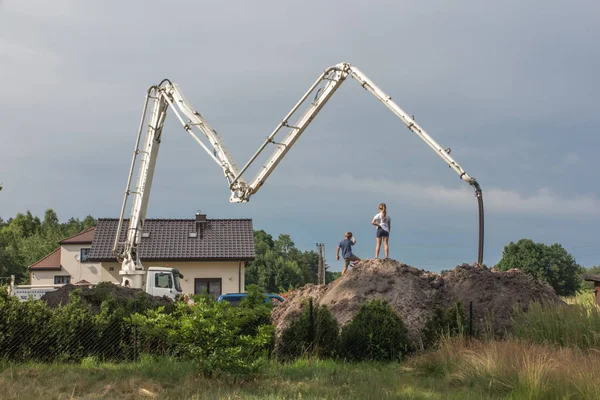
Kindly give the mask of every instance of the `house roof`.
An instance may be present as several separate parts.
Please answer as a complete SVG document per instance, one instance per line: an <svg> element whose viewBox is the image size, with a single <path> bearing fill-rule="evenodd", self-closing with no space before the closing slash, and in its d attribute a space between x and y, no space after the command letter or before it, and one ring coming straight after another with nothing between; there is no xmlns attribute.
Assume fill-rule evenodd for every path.
<svg viewBox="0 0 600 400"><path fill-rule="evenodd" d="M234 260L249 261L255 258L253 227L251 219L207 219L205 223L196 223L196 219L146 219L143 231L149 233L149 237L142 237L138 248L140 259L144 261L173 261ZM89 261L116 261L112 251L118 223L118 219L99 219L89 255ZM123 224L120 237L121 242L125 240L129 222L127 218ZM196 232L198 237L190 237L190 232Z"/></svg>
<svg viewBox="0 0 600 400"><path fill-rule="evenodd" d="M64 239L59 242L61 244L81 244L92 243L94 236L96 227L90 227L76 234L71 236Z"/></svg>
<svg viewBox="0 0 600 400"><path fill-rule="evenodd" d="M39 260L30 266L29 267L30 270L61 270L61 258L60 247L59 247L43 258Z"/></svg>
<svg viewBox="0 0 600 400"><path fill-rule="evenodd" d="M600 282L600 274L596 275L585 275L583 279L587 281Z"/></svg>

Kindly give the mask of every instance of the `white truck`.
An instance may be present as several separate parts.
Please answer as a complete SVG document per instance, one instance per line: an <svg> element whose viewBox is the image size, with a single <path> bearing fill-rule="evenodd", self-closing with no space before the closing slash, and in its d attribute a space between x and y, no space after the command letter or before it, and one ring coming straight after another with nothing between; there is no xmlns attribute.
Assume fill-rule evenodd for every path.
<svg viewBox="0 0 600 400"><path fill-rule="evenodd" d="M166 267L150 267L145 276L144 291L150 295L162 297L166 296L172 299L183 294L180 281L183 276L177 269ZM20 301L26 301L29 299L39 299L47 293L58 289L65 284L37 285L15 285L15 277L12 275L8 289L9 295L18 297ZM130 286L129 282L125 279L124 286ZM95 286L93 285L82 285L85 286Z"/></svg>

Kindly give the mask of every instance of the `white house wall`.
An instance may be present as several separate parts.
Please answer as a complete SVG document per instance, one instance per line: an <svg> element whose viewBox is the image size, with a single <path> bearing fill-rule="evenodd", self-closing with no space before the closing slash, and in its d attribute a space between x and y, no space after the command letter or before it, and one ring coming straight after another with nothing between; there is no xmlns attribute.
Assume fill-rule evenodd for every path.
<svg viewBox="0 0 600 400"><path fill-rule="evenodd" d="M32 271L31 278L31 284L37 285L54 284L54 275L71 275L71 283L75 283L81 280L85 280L93 284L101 282L108 282L119 283L121 279L119 272L121 265L116 262L79 262L80 248L90 246L80 245L63 245L61 249L61 263L64 269L60 271ZM141 261L146 268L153 266L168 266L179 270L185 276L181 281L183 293L194 294L194 278L221 278L222 286L222 293L232 293L245 292L245 262L241 261L190 262L147 262Z"/></svg>
<svg viewBox="0 0 600 400"><path fill-rule="evenodd" d="M244 292L244 285L245 263L238 261L216 261L214 262L167 262L169 267L178 269L184 277L181 281L182 291L185 293L194 294L194 278L222 278L222 294ZM165 266L165 263L152 263L144 263L147 267L152 266ZM241 274L241 287L239 277Z"/></svg>
<svg viewBox="0 0 600 400"><path fill-rule="evenodd" d="M181 280L182 292L190 294L194 294L194 278L222 278L222 293L232 293L245 292L245 262L235 261L193 262L153 262L141 260L146 269L153 266L160 267L169 267L178 269L185 278ZM110 281L116 283L121 281L119 274L120 264L115 262L104 262L102 265L102 277L101 281ZM241 287L239 284L239 276L241 272Z"/></svg>
<svg viewBox="0 0 600 400"><path fill-rule="evenodd" d="M30 272L30 285L49 285L54 284L54 275L69 275L68 271L62 270L35 270Z"/></svg>
<svg viewBox="0 0 600 400"><path fill-rule="evenodd" d="M90 248L92 244L66 244L61 246L61 265L71 276L71 283L75 283L80 281L85 280L91 283L97 283L101 281L102 269L101 263L97 262L80 262L80 250L83 248Z"/></svg>

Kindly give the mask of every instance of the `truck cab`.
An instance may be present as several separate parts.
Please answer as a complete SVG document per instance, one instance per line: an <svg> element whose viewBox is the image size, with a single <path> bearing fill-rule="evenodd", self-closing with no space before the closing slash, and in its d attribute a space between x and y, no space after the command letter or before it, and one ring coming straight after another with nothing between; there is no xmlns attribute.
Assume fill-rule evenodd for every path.
<svg viewBox="0 0 600 400"><path fill-rule="evenodd" d="M182 290L179 279L184 277L177 269L166 267L149 267L147 273L145 291L149 294L155 296L165 296L174 299L178 296L182 295Z"/></svg>

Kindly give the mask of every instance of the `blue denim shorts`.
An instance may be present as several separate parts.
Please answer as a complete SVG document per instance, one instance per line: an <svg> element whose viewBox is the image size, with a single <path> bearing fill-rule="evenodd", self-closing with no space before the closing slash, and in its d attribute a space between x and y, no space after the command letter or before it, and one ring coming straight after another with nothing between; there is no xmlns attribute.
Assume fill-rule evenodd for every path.
<svg viewBox="0 0 600 400"><path fill-rule="evenodd" d="M385 237L389 237L389 232L386 231L380 227L378 227L376 233L376 237L378 238Z"/></svg>

